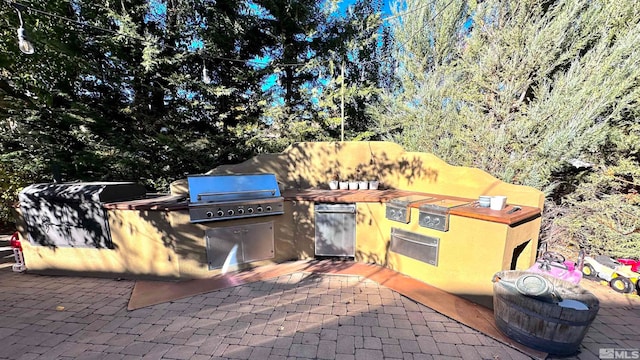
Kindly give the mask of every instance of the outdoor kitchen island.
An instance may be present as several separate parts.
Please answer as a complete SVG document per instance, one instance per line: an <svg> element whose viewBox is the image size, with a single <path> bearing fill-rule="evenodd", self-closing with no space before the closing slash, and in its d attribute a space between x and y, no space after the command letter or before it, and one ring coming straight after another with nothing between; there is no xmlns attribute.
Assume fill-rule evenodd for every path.
<svg viewBox="0 0 640 360"><path fill-rule="evenodd" d="M528 268L535 261L544 195L536 189L505 183L478 169L451 166L431 154L406 152L396 144L385 142L328 142L324 143L296 143L281 153L259 155L242 163L217 167L203 176L240 176L244 174L272 174L283 197L282 211L267 216L244 218L232 217L218 221L194 222L190 212L188 179L174 181L167 196L105 204L113 247L107 248L48 247L24 241L25 260L28 270L47 272L62 271L91 274L117 274L121 277L152 277L182 279L206 278L230 271L289 261L316 258L316 214L314 210L316 204L353 204L355 211L349 218L354 222L353 261L377 264L455 294L471 298L483 304L492 294L491 275L502 270ZM377 190L329 190L328 182L336 178L378 180L382 186ZM475 200L481 195L505 195L508 205L500 211L477 207ZM422 201L407 203L404 221L389 216L388 205L396 200L416 194ZM258 254L234 258L247 260L229 264L222 259L211 262L211 254L226 255L243 248ZM210 244L218 239L225 241L233 238L230 244L212 251ZM28 239L28 232L24 222L18 221L21 238ZM251 251L256 241L260 242L258 251Z"/></svg>
<svg viewBox="0 0 640 360"><path fill-rule="evenodd" d="M286 202L291 202L298 213L313 213L314 203L354 203L357 215L354 261L370 263L386 267L454 294L465 297L484 305L491 307L492 277L497 271L528 268L534 260L539 228L540 209L536 207L509 205L502 210L493 210L479 207L474 200L433 194L394 190L286 190L283 195ZM385 214L389 201L402 196L420 196L431 197L427 204L435 205L452 201L464 204L453 208L448 213L448 231L426 227L420 223L420 204L411 204L410 209L410 222L406 223L389 220ZM312 254L315 240L312 223L301 223L296 230L296 246L300 252Z"/></svg>

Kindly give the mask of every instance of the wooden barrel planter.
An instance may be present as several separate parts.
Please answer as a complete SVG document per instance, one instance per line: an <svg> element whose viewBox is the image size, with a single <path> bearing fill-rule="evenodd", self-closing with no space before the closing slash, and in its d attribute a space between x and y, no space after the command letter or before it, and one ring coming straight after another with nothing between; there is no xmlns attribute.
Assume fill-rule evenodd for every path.
<svg viewBox="0 0 640 360"><path fill-rule="evenodd" d="M564 301L559 304L548 300L524 295L509 283L515 283L521 276L531 274L523 271L503 271L495 274L493 287L494 293L493 302L496 325L506 336L530 348L557 355L570 355L576 353L590 325L596 316L599 309L599 301L595 295L579 286L572 283L542 274L536 274L545 278L555 289Z"/></svg>

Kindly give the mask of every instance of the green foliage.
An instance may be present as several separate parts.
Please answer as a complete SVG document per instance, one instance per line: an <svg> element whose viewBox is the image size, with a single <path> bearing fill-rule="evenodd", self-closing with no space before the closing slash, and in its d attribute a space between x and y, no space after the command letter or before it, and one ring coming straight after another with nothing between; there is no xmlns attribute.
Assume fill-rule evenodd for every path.
<svg viewBox="0 0 640 360"><path fill-rule="evenodd" d="M378 101L379 89L389 82L389 68L382 65L390 44L388 31L383 28L380 16L382 2L359 0L352 5L343 19L331 14L336 11L334 2L316 2L316 11L312 18L300 24L301 16L294 17L287 22L289 29L275 29L286 39L291 31L300 33L295 41L302 44L288 46L301 51L294 57L286 58L294 53L280 50L282 62L305 64L301 66L276 69L278 84L269 89L274 99L264 116L266 122L271 126L270 133L280 138L279 142L307 141L340 139L342 134L342 107L344 107L344 136L346 140L359 139L376 139L380 135L373 130L374 122L366 110L367 105ZM288 47L287 42L279 46Z"/></svg>
<svg viewBox="0 0 640 360"><path fill-rule="evenodd" d="M30 183L58 181L128 180L145 184L150 192L167 192L170 182L190 174L207 171L221 164L239 162L257 153L279 151L294 141L336 138L336 101L323 88L326 81L336 81L335 72L330 80L317 74L329 74L330 61L340 61L349 56L354 60L348 71L347 109L349 138L372 137L376 134L361 132L371 124L363 103L374 97L377 77L368 77L379 53L374 39L380 28L379 16L380 2L359 1L347 17L334 16L336 1L303 0L287 1L258 0L249 2L188 0L175 2L147 1L105 2L48 0L44 2L26 0L25 5L54 15L22 9L26 30L36 49L34 55L24 55L17 49L16 34L18 19L15 9L7 2L0 4L0 165L2 172L0 215L4 217L21 187ZM280 84L263 90L264 81L274 74ZM269 57L270 63L264 66L244 60ZM367 76L361 78L358 64L367 61ZM211 82L205 84L201 79L205 67Z"/></svg>
<svg viewBox="0 0 640 360"><path fill-rule="evenodd" d="M14 43L18 19L14 9L6 5L0 8L3 21L0 27L0 60L2 75L0 79L0 152L0 167L3 171L2 213L15 200L18 189L28 183L53 181L55 176L61 181L128 180L143 183L152 191L167 191L169 183L190 173L204 172L222 163L235 162L245 158L255 149L245 146L237 128L258 123L261 108L256 105L256 90L262 74L247 63L211 61L217 58L249 58L262 54L263 43L249 31L256 26L256 19L248 15L242 4L213 4L201 1L167 3L168 9L164 14L156 14L149 2L104 3L48 1L44 4L34 2L27 5L91 25L86 26L23 10L25 25L37 50L29 56L20 53ZM211 85L200 82L204 62L213 78ZM208 27L192 26L203 17L221 20ZM191 50L190 45L198 40L206 44L202 53Z"/></svg>
<svg viewBox="0 0 640 360"><path fill-rule="evenodd" d="M561 228L565 241L578 240L581 245L594 250L637 256L637 232L630 224L640 222L634 194L639 190L637 174L640 167L637 146L637 124L640 70L640 53L635 50L640 40L640 13L634 1L598 2L571 0L553 2L527 1L485 1L478 4L461 0L447 1L442 0L402 16L394 28L400 88L385 92L382 104L370 109L388 138L412 150L433 152L452 164L479 167L505 181L532 186L544 190L558 215L545 213L545 220ZM573 166L577 160L595 165L588 175ZM422 1L406 0L406 9L420 8ZM621 189L615 179L625 180L626 187ZM611 173L619 177L604 176Z"/></svg>
<svg viewBox="0 0 640 360"><path fill-rule="evenodd" d="M640 258L640 196L636 190L640 184L640 173L637 165L625 162L612 167L599 167L585 178L573 193L567 196L565 200L565 215L557 220L557 224L562 230L560 240L565 244L575 245L586 249L593 254L605 254L615 257L625 257ZM627 179L633 179L634 183L629 183Z"/></svg>
<svg viewBox="0 0 640 360"><path fill-rule="evenodd" d="M615 257L625 257L640 258L640 165L640 124L636 121L620 121L608 133L609 141L600 162L589 171L580 174L577 178L575 189L564 198L561 208L564 214L556 220L561 233L560 239L566 244L576 245L588 249L590 253L602 253ZM638 108L632 118L637 118Z"/></svg>

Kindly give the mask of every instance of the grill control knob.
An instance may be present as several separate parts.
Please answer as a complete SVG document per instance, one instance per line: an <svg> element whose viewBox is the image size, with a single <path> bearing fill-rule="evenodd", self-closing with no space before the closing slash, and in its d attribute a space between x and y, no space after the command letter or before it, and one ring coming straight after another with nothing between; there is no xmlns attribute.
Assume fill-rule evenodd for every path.
<svg viewBox="0 0 640 360"><path fill-rule="evenodd" d="M267 206L266 209L267 213L268 212L272 211L272 207L271 206Z"/></svg>
<svg viewBox="0 0 640 360"><path fill-rule="evenodd" d="M240 208L237 210L238 214L242 215L240 214L244 214L244 210L243 208Z"/></svg>
<svg viewBox="0 0 640 360"><path fill-rule="evenodd" d="M257 212L259 213L263 211L263 208L260 206L259 205L256 209Z"/></svg>
<svg viewBox="0 0 640 360"><path fill-rule="evenodd" d="M213 217L213 215L214 215L212 211L208 211L207 213L206 211L206 216L209 218Z"/></svg>
<svg viewBox="0 0 640 360"><path fill-rule="evenodd" d="M217 213L217 215L221 217L222 216L224 216L224 212L222 210L218 210Z"/></svg>
<svg viewBox="0 0 640 360"><path fill-rule="evenodd" d="M235 211L231 209L227 211L227 212L229 216L233 216L235 212L233 212Z"/></svg>
<svg viewBox="0 0 640 360"><path fill-rule="evenodd" d="M250 215L251 214L254 212L254 209L250 207L248 209L247 207L247 211Z"/></svg>

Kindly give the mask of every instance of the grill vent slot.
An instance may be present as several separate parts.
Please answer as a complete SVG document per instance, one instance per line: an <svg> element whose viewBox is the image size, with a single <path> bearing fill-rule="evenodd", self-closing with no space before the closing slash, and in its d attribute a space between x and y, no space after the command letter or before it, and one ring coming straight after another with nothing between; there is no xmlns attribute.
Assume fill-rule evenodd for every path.
<svg viewBox="0 0 640 360"><path fill-rule="evenodd" d="M438 263L439 239L432 237L410 232L392 227L390 250L394 252L432 265L437 267Z"/></svg>

